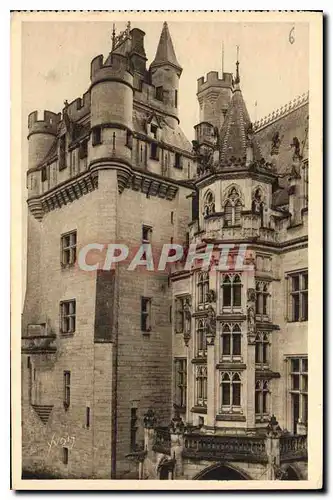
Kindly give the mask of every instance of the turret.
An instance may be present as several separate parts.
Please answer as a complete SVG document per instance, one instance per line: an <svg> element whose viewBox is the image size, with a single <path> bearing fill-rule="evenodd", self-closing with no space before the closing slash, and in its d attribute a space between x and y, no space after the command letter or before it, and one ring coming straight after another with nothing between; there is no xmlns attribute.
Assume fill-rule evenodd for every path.
<svg viewBox="0 0 333 500"><path fill-rule="evenodd" d="M39 120L37 111L30 113L28 117L28 138L29 142L28 165L29 169L36 167L45 157L49 151L54 140L57 134L57 128L61 118L61 113L57 114L46 110L43 115L43 119Z"/></svg>
<svg viewBox="0 0 333 500"><path fill-rule="evenodd" d="M151 80L156 89L156 98L160 100L164 103L164 108L167 113L178 122L178 102L179 80L182 72L182 68L177 60L167 23L164 22L158 46L154 60L150 66Z"/></svg>
<svg viewBox="0 0 333 500"><path fill-rule="evenodd" d="M198 79L197 96L200 108L200 123L209 123L213 130L215 126L219 130L223 124L224 118L231 100L233 87L232 74L230 73L224 73L220 79L217 71L212 71L207 74L206 80L202 77ZM198 134L199 130L198 129L196 138L200 142L202 137ZM208 127L204 127L205 131Z"/></svg>
<svg viewBox="0 0 333 500"><path fill-rule="evenodd" d="M126 29L114 42L114 49L103 63L103 55L96 56L91 63L91 126L92 130L90 146L90 156L92 160L113 155L118 158L122 157L130 163L131 157L132 120L133 108L133 67L128 55L131 46L130 41L130 32Z"/></svg>

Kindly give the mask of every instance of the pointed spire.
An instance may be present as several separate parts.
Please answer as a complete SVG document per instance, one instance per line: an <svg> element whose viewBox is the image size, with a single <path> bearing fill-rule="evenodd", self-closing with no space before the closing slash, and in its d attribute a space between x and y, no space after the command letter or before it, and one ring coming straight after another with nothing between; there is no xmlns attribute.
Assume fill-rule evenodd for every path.
<svg viewBox="0 0 333 500"><path fill-rule="evenodd" d="M252 124L241 92L237 83L238 88L234 92L222 127L220 132L219 145L221 166L245 164L249 145L252 149L253 161L260 161L262 156L259 144L253 132Z"/></svg>
<svg viewBox="0 0 333 500"><path fill-rule="evenodd" d="M174 67L181 72L182 68L177 60L174 49L170 33L166 22L163 23L163 28L161 33L159 42L154 61L151 63L151 67L156 67L168 64Z"/></svg>

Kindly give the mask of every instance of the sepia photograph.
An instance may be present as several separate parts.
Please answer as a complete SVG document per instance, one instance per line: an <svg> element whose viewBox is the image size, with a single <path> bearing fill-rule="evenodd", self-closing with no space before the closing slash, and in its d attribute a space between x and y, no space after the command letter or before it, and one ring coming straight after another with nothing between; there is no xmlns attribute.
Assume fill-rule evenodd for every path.
<svg viewBox="0 0 333 500"><path fill-rule="evenodd" d="M321 280L322 162L322 12L94 12L12 12L12 95L16 91L12 119L17 133L12 142L12 187L17 216L12 212L20 264L12 291L12 384L14 489L58 489L56 479L67 489L201 489L278 489L321 488L322 482L322 326Z"/></svg>

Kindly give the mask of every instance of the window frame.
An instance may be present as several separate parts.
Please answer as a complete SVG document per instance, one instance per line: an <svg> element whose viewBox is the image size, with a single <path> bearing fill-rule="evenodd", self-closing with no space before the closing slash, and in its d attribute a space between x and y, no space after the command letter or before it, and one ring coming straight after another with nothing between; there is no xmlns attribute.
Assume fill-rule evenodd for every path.
<svg viewBox="0 0 333 500"><path fill-rule="evenodd" d="M298 356L291 356L287 358L288 364L288 392L290 400L289 402L290 406L290 419L294 434L297 427L297 422L296 426L293 412L294 400L293 396L298 394L298 419L302 421L304 425L308 425L308 355L300 355ZM298 388L293 387L293 381L295 376L299 376L299 381ZM298 370L293 370L292 367L294 361L298 361L299 366ZM306 388L304 388L303 380L306 380ZM303 368L305 361L306 363L306 369Z"/></svg>
<svg viewBox="0 0 333 500"><path fill-rule="evenodd" d="M196 285L197 293L197 309L202 310L204 310L208 304L207 299L207 295L209 291L209 272L207 271L201 271L197 273L197 287Z"/></svg>
<svg viewBox="0 0 333 500"><path fill-rule="evenodd" d="M220 406L219 404L221 414L242 414L242 379L240 371L220 371ZM237 397L239 397L239 404L236 404L235 400L236 398L236 391L234 390L234 386L237 387L238 392ZM228 402L225 402L224 396L228 394Z"/></svg>
<svg viewBox="0 0 333 500"><path fill-rule="evenodd" d="M69 336L74 334L76 330L76 322L77 324L76 317L77 312L76 309L76 299L69 299L67 300L62 300L60 303L60 331L61 335L65 336ZM64 321L68 321L69 328L64 328ZM68 307L68 310L64 310L64 309Z"/></svg>
<svg viewBox="0 0 333 500"><path fill-rule="evenodd" d="M149 333L152 331L151 316L152 299L151 297L141 296L141 332L145 333Z"/></svg>
<svg viewBox="0 0 333 500"><path fill-rule="evenodd" d="M288 322L298 323L299 322L308 322L308 270L303 268L302 270L290 272L286 274L287 286L287 316ZM298 277L299 285L297 290L293 290L293 279ZM296 296L298 301L297 307L295 304ZM303 284L306 282L307 286L303 288ZM304 304L306 304L306 308L307 309L303 310Z"/></svg>
<svg viewBox="0 0 333 500"><path fill-rule="evenodd" d="M243 290L242 273L220 273L221 301L221 311L224 312L238 313L242 311L243 301ZM240 304L235 304L235 281L237 278L236 285L239 289ZM230 304L225 304L225 293L229 285L230 287Z"/></svg>
<svg viewBox="0 0 333 500"><path fill-rule="evenodd" d="M187 397L187 358L183 357L175 357L174 360L174 371L175 375L174 382L175 380L174 388L175 392L174 397L174 402L178 409L186 409Z"/></svg>
<svg viewBox="0 0 333 500"><path fill-rule="evenodd" d="M196 406L200 407L207 408L207 393L208 389L207 382L207 364L197 365L195 373L195 398Z"/></svg>
<svg viewBox="0 0 333 500"><path fill-rule="evenodd" d="M77 258L77 229L61 234L61 268L71 267L75 265ZM69 237L69 243L67 246L65 239ZM64 257L67 253L69 257L67 261Z"/></svg>
<svg viewBox="0 0 333 500"><path fill-rule="evenodd" d="M232 362L242 362L242 329L240 323L234 322L236 323L222 323L222 329L220 337L220 358L221 362L225 361ZM224 352L224 339L228 336L229 338L229 353ZM239 336L238 342L239 340L240 352L238 353L234 353L235 341L235 340Z"/></svg>
<svg viewBox="0 0 333 500"><path fill-rule="evenodd" d="M94 147L98 145L102 144L102 127L100 126L96 126L92 128L92 146Z"/></svg>
<svg viewBox="0 0 333 500"><path fill-rule="evenodd" d="M256 313L256 319L259 321L269 321L271 314L271 290L270 292L271 284L269 281L255 279L255 283L256 301L255 307Z"/></svg>
<svg viewBox="0 0 333 500"><path fill-rule="evenodd" d="M270 409L271 398L270 395L271 393L268 380L257 380L255 387L255 415L256 421L263 421L268 420L271 412Z"/></svg>
<svg viewBox="0 0 333 500"><path fill-rule="evenodd" d="M70 406L71 400L71 371L67 370L63 370L63 403L65 410L66 412Z"/></svg>
<svg viewBox="0 0 333 500"><path fill-rule="evenodd" d="M271 355L271 351L270 344L271 346L270 336L269 332L265 331L258 331L256 335L255 344L255 363L256 369L260 369L264 370L269 368L271 361L270 359Z"/></svg>
<svg viewBox="0 0 333 500"><path fill-rule="evenodd" d="M206 319L204 318L198 318L196 324L196 357L201 358L206 358L207 356L207 330Z"/></svg>

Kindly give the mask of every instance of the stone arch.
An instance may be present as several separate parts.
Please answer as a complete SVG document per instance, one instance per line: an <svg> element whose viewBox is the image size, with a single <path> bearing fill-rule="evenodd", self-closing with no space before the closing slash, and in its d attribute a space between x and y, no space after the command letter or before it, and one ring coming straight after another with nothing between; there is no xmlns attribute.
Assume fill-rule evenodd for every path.
<svg viewBox="0 0 333 500"><path fill-rule="evenodd" d="M281 481L282 480L302 480L303 478L301 472L300 472L295 464L285 464L281 467L282 473Z"/></svg>
<svg viewBox="0 0 333 500"><path fill-rule="evenodd" d="M236 183L232 183L224 189L222 199L222 204L224 208L224 206L230 197L234 189L238 193L238 197L243 207L245 204L245 202L243 193L240 186Z"/></svg>
<svg viewBox="0 0 333 500"><path fill-rule="evenodd" d="M219 462L205 468L193 477L193 480L253 480L248 474L238 467L234 466L227 462Z"/></svg>

